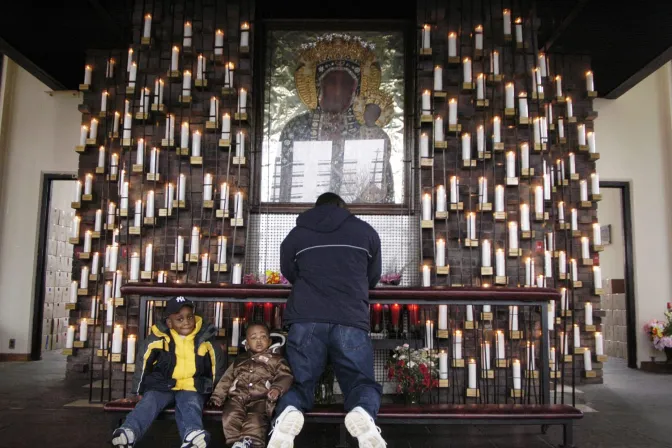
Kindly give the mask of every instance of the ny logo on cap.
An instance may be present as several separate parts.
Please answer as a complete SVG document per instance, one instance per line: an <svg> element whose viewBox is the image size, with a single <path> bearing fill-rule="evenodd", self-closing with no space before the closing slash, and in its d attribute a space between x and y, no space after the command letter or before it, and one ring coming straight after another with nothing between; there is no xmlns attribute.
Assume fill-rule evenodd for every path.
<svg viewBox="0 0 672 448"><path fill-rule="evenodd" d="M187 300L183 297L177 297L176 300L176 302L184 302Z"/></svg>

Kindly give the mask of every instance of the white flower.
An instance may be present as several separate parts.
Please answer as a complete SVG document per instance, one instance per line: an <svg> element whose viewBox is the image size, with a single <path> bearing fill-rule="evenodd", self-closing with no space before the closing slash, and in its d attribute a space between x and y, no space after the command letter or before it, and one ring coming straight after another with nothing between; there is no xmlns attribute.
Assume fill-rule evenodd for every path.
<svg viewBox="0 0 672 448"><path fill-rule="evenodd" d="M409 361L408 366L410 368L412 368L416 366L416 363L413 361Z"/></svg>

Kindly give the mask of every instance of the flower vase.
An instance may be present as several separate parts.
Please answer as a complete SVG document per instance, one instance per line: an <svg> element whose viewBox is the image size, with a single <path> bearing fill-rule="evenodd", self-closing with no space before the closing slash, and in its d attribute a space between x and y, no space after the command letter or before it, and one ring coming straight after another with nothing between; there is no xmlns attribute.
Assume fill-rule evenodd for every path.
<svg viewBox="0 0 672 448"><path fill-rule="evenodd" d="M417 392L413 392L405 391L404 394L405 404L408 405L416 405L420 404L421 393Z"/></svg>
<svg viewBox="0 0 672 448"><path fill-rule="evenodd" d="M672 364L672 348L668 347L665 348L665 353L667 358L667 362L668 364Z"/></svg>

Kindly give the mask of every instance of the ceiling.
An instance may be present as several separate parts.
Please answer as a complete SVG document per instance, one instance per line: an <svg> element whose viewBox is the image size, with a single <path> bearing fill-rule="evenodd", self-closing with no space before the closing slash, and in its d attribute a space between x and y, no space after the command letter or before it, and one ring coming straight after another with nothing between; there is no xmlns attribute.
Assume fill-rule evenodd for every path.
<svg viewBox="0 0 672 448"><path fill-rule="evenodd" d="M670 59L672 53L672 1L641 0L626 7L618 7L615 3L598 0L536 0L539 30L538 39L539 47L551 53L583 54L591 58L597 89L602 97L616 98ZM70 0L61 2L43 2L46 6L38 6L33 2L12 2L13 13L0 13L0 51L5 53L54 90L76 89L81 79L86 49L118 49L127 47L130 33L127 27L132 0ZM407 19L415 16L415 2L406 0L398 7L390 8L390 0L341 0L337 2L301 1L287 1L283 2L258 0L259 16L263 18L370 19Z"/></svg>

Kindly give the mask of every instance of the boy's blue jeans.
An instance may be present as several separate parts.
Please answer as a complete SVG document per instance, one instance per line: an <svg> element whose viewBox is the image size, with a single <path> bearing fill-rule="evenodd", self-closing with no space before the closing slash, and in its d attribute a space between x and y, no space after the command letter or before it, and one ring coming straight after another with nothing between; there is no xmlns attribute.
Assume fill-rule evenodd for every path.
<svg viewBox="0 0 672 448"><path fill-rule="evenodd" d="M276 412L278 416L287 406L293 406L304 412L311 410L314 403L314 390L319 379L324 370L328 358L333 366L334 372L345 398L344 407L347 412L359 405L375 419L380 406L382 387L375 380L374 371L373 348L369 335L365 330L348 326L324 323L295 323L290 326L286 348L286 356L294 375L293 387L280 399Z"/></svg>
<svg viewBox="0 0 672 448"><path fill-rule="evenodd" d="M169 392L153 391L147 391L136 405L134 409L127 417L121 427L129 429L134 433L136 440L140 440L162 410L175 402L175 418L179 433L182 440L192 431L203 429L202 414L206 396L193 391L173 391Z"/></svg>

